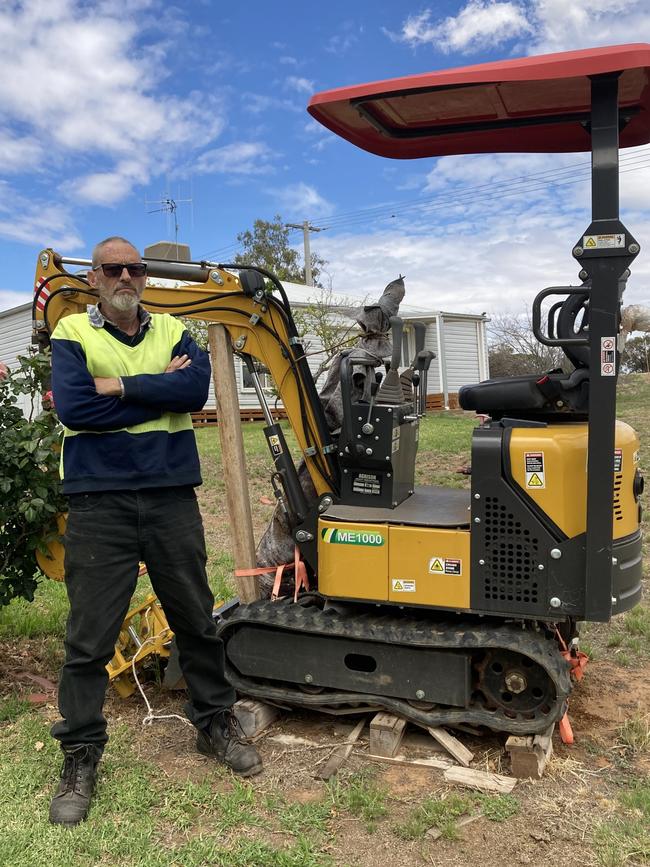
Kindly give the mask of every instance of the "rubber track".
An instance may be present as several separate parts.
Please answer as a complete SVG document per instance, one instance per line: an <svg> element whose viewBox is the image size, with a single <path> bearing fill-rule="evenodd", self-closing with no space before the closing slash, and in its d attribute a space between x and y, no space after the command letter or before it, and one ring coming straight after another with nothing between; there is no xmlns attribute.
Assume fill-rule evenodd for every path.
<svg viewBox="0 0 650 867"><path fill-rule="evenodd" d="M226 674L233 686L242 693L279 704L313 708L326 707L358 706L361 712L364 705L383 708L418 724L428 726L467 724L515 734L540 734L565 714L571 686L568 667L553 637L528 625L494 622L434 622L421 618L339 612L333 609L323 610L315 605L294 604L290 599L273 602L265 600L239 606L217 629L226 646ZM512 718L500 709L493 710L479 705L462 708L442 706L427 710L415 708L405 700L371 694L329 690L314 694L305 693L293 684L278 685L267 681L262 682L240 675L228 659L227 642L234 632L245 626L261 626L276 630L288 641L278 641L278 653L290 652L290 634L299 632L326 637L340 637L387 644L426 647L436 650L458 650L507 649L531 658L546 671L555 688L556 701L546 712L539 712L533 717Z"/></svg>

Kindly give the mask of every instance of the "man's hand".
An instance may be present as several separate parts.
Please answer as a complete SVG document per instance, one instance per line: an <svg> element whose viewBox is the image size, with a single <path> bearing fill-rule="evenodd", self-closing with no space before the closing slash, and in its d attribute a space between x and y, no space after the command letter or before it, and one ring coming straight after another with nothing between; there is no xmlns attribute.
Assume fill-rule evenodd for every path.
<svg viewBox="0 0 650 867"><path fill-rule="evenodd" d="M112 396L121 397L122 391L120 383L117 378L99 377L95 377L94 381L97 393L104 396Z"/></svg>
<svg viewBox="0 0 650 867"><path fill-rule="evenodd" d="M183 369L191 365L191 358L185 354L181 356L176 356L172 359L167 367L164 372L169 373L173 372L177 370Z"/></svg>

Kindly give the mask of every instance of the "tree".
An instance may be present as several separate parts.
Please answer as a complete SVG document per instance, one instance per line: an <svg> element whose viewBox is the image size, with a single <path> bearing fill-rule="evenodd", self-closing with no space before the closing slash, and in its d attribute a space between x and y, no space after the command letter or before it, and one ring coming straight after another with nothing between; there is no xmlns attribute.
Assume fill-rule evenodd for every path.
<svg viewBox="0 0 650 867"><path fill-rule="evenodd" d="M533 334L530 313L523 314L497 314L491 320L488 326L490 377L495 377L520 375L530 373L541 373L570 364L559 347L548 347L540 343Z"/></svg>
<svg viewBox="0 0 650 867"><path fill-rule="evenodd" d="M624 371L628 373L646 373L650 372L650 338L647 334L627 341L621 360L621 365Z"/></svg>
<svg viewBox="0 0 650 867"><path fill-rule="evenodd" d="M353 344L359 336L358 330L354 321L365 301L352 300L345 298L335 298L331 289L325 289L321 287L316 296L308 301L306 306L293 308L294 318L299 334L316 338L322 349L317 351L323 358L313 375L316 381L329 367L331 361L337 353ZM308 340L304 343L305 353L310 356L311 346Z"/></svg>
<svg viewBox="0 0 650 867"><path fill-rule="evenodd" d="M50 402L45 399L43 411L26 418L18 405L20 395L30 395L33 407L35 396L44 393L50 372L49 353L33 352L30 356L18 358L19 367L0 383L0 607L15 598L22 597L31 600L37 585L38 570L35 558L37 549L44 551L47 541L57 536L56 517L64 508L58 469L60 437L60 427Z"/></svg>
<svg viewBox="0 0 650 867"><path fill-rule="evenodd" d="M284 224L281 217L278 213L272 221L255 220L252 231L247 230L238 234L237 239L243 248L243 252L236 254L234 263L238 265L254 265L265 268L271 272L282 281L305 283L305 270L299 254L289 243L290 230ZM319 277L327 263L317 254L311 253L312 277L315 286L320 286Z"/></svg>

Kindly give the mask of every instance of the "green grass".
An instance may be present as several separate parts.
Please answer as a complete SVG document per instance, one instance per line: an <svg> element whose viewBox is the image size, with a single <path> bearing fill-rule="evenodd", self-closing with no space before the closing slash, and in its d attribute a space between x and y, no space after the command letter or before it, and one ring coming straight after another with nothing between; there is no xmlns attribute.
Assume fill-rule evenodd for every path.
<svg viewBox="0 0 650 867"><path fill-rule="evenodd" d="M625 720L619 728L617 741L632 755L638 755L646 752L650 752L650 714L639 711Z"/></svg>
<svg viewBox="0 0 650 867"><path fill-rule="evenodd" d="M376 827L377 821L385 816L387 812L386 802L387 792L376 783L374 771L370 770L365 770L350 776L342 786L336 777L330 787L330 791L333 802L339 811L344 811L360 818L369 832L373 832Z"/></svg>
<svg viewBox="0 0 650 867"><path fill-rule="evenodd" d="M619 796L620 813L607 821L598 824L593 833L593 840L599 864L603 867L623 867L628 864L638 865L650 863L650 786L645 779L624 790Z"/></svg>
<svg viewBox="0 0 650 867"><path fill-rule="evenodd" d="M297 833L291 846L273 846L255 839L250 830L264 823L253 785L234 779L230 781L219 767L206 764L205 779L200 783L175 783L140 761L130 748L131 731L125 726L115 726L100 769L99 784L88 821L72 830L48 824L47 813L60 768L60 755L42 721L35 714L23 717L4 730L0 746L0 828L0 864L15 867L90 867L99 863L119 867L204 867L208 865L262 865L292 867L313 867L331 862L304 833ZM270 819L277 827L278 816Z"/></svg>
<svg viewBox="0 0 650 867"><path fill-rule="evenodd" d="M431 828L438 828L445 839L455 839L457 835L455 824L456 820L470 813L474 805L473 798L453 793L444 797L428 797L412 812L406 821L396 826L394 830L397 836L405 840L416 840L424 838L425 832Z"/></svg>

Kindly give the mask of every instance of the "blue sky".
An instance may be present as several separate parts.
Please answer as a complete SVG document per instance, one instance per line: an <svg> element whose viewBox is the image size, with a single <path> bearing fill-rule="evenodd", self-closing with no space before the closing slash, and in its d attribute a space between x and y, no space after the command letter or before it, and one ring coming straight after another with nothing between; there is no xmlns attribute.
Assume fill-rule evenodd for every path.
<svg viewBox="0 0 650 867"><path fill-rule="evenodd" d="M340 86L516 56L650 40L650 15L645 0L482 0L428 3L329 0L323 4L250 2L243 4L196 0L175 4L150 0L2 0L0 14L0 311L30 299L37 252L47 245L66 255L88 256L96 240L119 232L140 246L174 236L173 222L154 203L170 197L178 202L179 240L190 244L194 257L228 262L237 251L236 234L279 212L287 223L308 220L327 230L312 235L312 248L329 261L325 278L336 292L353 297L375 296L398 272L406 275L407 301L412 307L472 312L521 311L544 286L577 282L570 247L590 221L588 155L491 155L394 162L359 151L310 120L305 108L312 93ZM622 150L621 216L642 244L625 302L650 304L650 147ZM302 250L302 233L291 236Z"/></svg>

